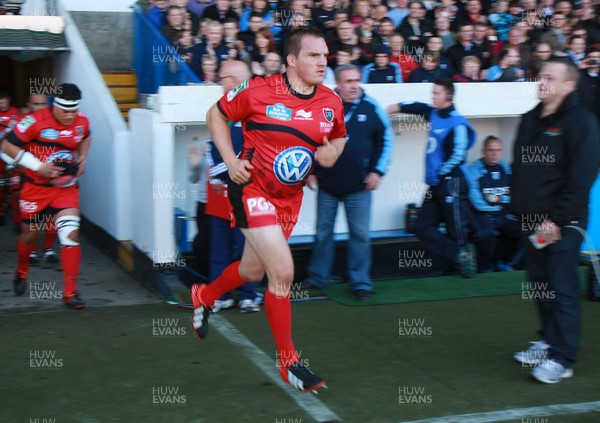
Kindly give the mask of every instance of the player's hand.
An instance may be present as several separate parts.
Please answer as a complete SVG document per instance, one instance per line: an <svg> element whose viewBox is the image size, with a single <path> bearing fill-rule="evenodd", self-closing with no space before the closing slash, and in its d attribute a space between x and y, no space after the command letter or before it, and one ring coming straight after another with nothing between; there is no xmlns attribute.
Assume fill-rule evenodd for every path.
<svg viewBox="0 0 600 423"><path fill-rule="evenodd" d="M39 174L44 177L52 179L61 176L64 170L62 167L58 167L52 163L43 163L41 167L38 170L38 174Z"/></svg>
<svg viewBox="0 0 600 423"><path fill-rule="evenodd" d="M236 158L234 162L230 163L227 163L228 169L228 173L232 181L238 184L243 184L249 181L251 176L250 170L255 169L248 160L241 160Z"/></svg>
<svg viewBox="0 0 600 423"><path fill-rule="evenodd" d="M333 167L339 155L338 151L335 145L331 144L325 135L323 138L323 145L317 148L315 155L315 159L322 167L329 168Z"/></svg>
<svg viewBox="0 0 600 423"><path fill-rule="evenodd" d="M80 158L76 163L78 167L77 172L75 176L78 178L85 173L86 167L86 158L84 157L82 158Z"/></svg>
<svg viewBox="0 0 600 423"><path fill-rule="evenodd" d="M380 181L381 177L378 173L374 172L370 172L366 177L364 181L366 185L366 189L370 191L377 189L378 186Z"/></svg>
<svg viewBox="0 0 600 423"><path fill-rule="evenodd" d="M309 175L306 181L306 184L309 189L313 191L317 190L319 185L318 182L318 178L314 175Z"/></svg>

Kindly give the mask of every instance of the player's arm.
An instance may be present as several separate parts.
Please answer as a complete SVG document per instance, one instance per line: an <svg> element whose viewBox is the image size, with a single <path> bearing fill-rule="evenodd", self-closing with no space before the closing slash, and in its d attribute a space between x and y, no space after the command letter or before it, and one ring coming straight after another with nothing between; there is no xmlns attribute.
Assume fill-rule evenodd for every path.
<svg viewBox="0 0 600 423"><path fill-rule="evenodd" d="M248 160L240 160L236 155L234 150L229 126L227 117L223 115L216 104L211 107L207 113L207 122L210 134L212 139L228 169L229 175L232 181L238 184L242 184L248 181L251 177L249 170L254 169Z"/></svg>
<svg viewBox="0 0 600 423"><path fill-rule="evenodd" d="M0 150L12 160L12 165L19 165L34 171L47 178L54 178L60 176L62 173L63 169L54 165L51 163L42 163L37 157L4 138L0 145Z"/></svg>
<svg viewBox="0 0 600 423"><path fill-rule="evenodd" d="M89 135L83 139L79 145L78 150L78 158L77 162L78 169L76 177L79 177L85 172L87 157L91 144L91 134L87 134Z"/></svg>

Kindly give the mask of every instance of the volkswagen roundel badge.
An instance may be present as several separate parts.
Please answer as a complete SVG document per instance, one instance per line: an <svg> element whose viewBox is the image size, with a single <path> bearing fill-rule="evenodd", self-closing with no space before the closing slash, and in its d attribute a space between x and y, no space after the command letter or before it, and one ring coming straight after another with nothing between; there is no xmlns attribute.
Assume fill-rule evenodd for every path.
<svg viewBox="0 0 600 423"><path fill-rule="evenodd" d="M293 147L283 151L275 158L273 166L274 173L278 181L287 185L292 185L300 183L306 178L312 169L314 157L313 153L308 149L304 147Z"/></svg>

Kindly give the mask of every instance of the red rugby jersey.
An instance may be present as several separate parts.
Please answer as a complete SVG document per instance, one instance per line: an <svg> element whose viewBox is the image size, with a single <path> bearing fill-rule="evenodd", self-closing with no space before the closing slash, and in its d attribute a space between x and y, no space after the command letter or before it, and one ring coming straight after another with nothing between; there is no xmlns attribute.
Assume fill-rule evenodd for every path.
<svg viewBox="0 0 600 423"><path fill-rule="evenodd" d="M7 138L9 142L31 153L43 162L49 163L57 160L76 161L76 153L80 142L90 135L89 122L87 117L79 111L72 125L67 126L60 123L53 116L50 108L46 108L26 116L19 120L17 124ZM25 179L36 184L45 185L50 183L50 179L43 177L36 172L29 169L24 169Z"/></svg>
<svg viewBox="0 0 600 423"><path fill-rule="evenodd" d="M255 78L244 83L224 95L217 104L220 112L233 122L242 121L244 147L240 158L250 160L253 166L251 180L265 192L275 197L287 198L301 192L306 178L311 172L314 162L314 153L318 147L322 145L324 135L329 140L346 137L343 106L340 98L330 89L322 85L317 86L309 96L296 93L290 86L284 73L264 78Z"/></svg>
<svg viewBox="0 0 600 423"><path fill-rule="evenodd" d="M12 127L18 119L20 113L18 108L14 107L9 107L9 109L4 112L0 111L0 139L9 133Z"/></svg>

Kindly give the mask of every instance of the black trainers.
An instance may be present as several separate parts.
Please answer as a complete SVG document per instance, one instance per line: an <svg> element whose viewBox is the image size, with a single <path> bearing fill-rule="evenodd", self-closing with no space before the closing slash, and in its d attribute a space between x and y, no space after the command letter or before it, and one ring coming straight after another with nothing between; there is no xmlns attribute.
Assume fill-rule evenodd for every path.
<svg viewBox="0 0 600 423"><path fill-rule="evenodd" d="M39 254L37 250L33 250L29 255L29 261L30 265L37 265L39 262Z"/></svg>
<svg viewBox="0 0 600 423"><path fill-rule="evenodd" d="M43 251L43 257L46 264L53 265L58 264L59 260L57 255L52 248L48 248Z"/></svg>
<svg viewBox="0 0 600 423"><path fill-rule="evenodd" d="M63 301L66 307L72 309L80 309L85 308L86 304L81 298L80 298L78 293L75 293L75 295L63 298Z"/></svg>
<svg viewBox="0 0 600 423"><path fill-rule="evenodd" d="M462 276L466 278L470 278L474 277L477 271L477 261L476 252L475 248L473 244L467 244L464 246L460 247L457 260Z"/></svg>
<svg viewBox="0 0 600 423"><path fill-rule="evenodd" d="M352 292L356 300L360 302L367 302L371 300L371 296L370 298L371 293L370 291L361 289L359 289Z"/></svg>
<svg viewBox="0 0 600 423"><path fill-rule="evenodd" d="M326 388L326 383L318 376L312 372L306 367L297 362L287 367L281 366L279 369L283 380L297 389L303 392L311 392L316 393L317 389Z"/></svg>
<svg viewBox="0 0 600 423"><path fill-rule="evenodd" d="M22 296L25 292L27 288L27 284L26 279L22 277L22 275L18 272L17 272L13 280L13 285L14 291L17 296Z"/></svg>
<svg viewBox="0 0 600 423"><path fill-rule="evenodd" d="M209 316L212 312L211 308L203 304L201 297L203 291L206 287L206 285L193 284L191 291L191 295L194 307L192 324L195 335L202 340L207 336L209 327Z"/></svg>

